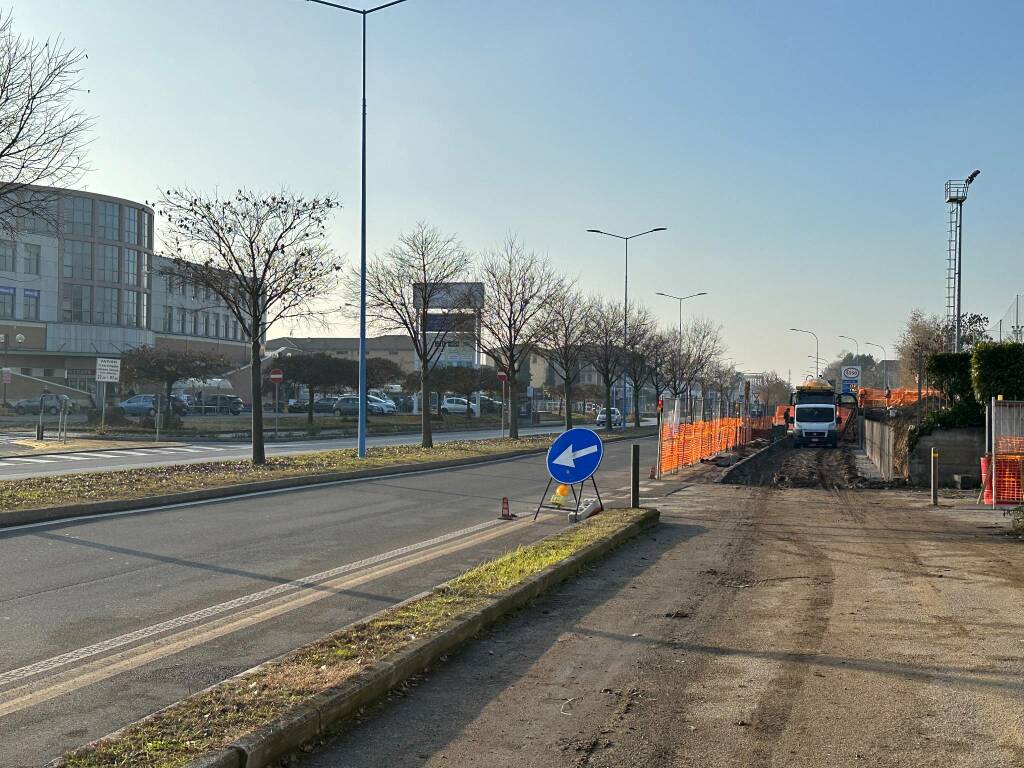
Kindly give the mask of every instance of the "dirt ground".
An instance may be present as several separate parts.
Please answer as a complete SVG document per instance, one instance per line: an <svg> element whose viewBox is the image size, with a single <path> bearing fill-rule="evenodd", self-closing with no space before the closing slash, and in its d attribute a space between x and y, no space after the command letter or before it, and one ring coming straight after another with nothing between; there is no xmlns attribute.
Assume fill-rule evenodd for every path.
<svg viewBox="0 0 1024 768"><path fill-rule="evenodd" d="M1006 522L990 513L930 508L925 495L899 490L846 490L843 452L789 451L773 459L777 471L799 465L819 478L817 487L744 486L683 481L660 502L662 525L619 550L609 560L517 615L365 716L361 723L300 761L303 768L353 768L377 766L581 767L668 766L718 768L742 766L982 768L1023 765L1024 623L1024 542L1006 534ZM806 475L786 470L782 484L799 484Z"/></svg>

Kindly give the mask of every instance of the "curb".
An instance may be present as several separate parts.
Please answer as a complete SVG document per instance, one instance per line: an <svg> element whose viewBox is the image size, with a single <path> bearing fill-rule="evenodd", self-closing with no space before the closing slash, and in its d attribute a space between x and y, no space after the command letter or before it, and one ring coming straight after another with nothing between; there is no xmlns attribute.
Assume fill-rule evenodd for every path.
<svg viewBox="0 0 1024 768"><path fill-rule="evenodd" d="M783 446L791 447L792 443L792 439L788 436L784 438L768 445L730 466L727 470L716 482L720 484L731 484L733 474L747 463L763 456L774 449L781 450Z"/></svg>
<svg viewBox="0 0 1024 768"><path fill-rule="evenodd" d="M477 464L516 459L545 452L547 446L482 456L476 456L432 462L410 463L354 471L326 473L244 483L226 486L131 499L101 501L0 513L0 533L4 528L34 523L55 521L104 513L136 511L154 511L158 508L201 501L227 499L262 492L292 489L348 481L378 478L417 472L426 472ZM604 442L616 442L647 437L643 434L621 437L611 436Z"/></svg>
<svg viewBox="0 0 1024 768"><path fill-rule="evenodd" d="M186 764L182 768L276 768L280 761L304 745L330 736L339 730L347 718L376 701L402 682L429 669L482 631L550 589L571 578L644 530L658 525L660 516L657 509L646 509L643 516L606 538L596 541L562 561L552 565L493 599L478 610L465 614L440 633L416 642L404 649L368 667L341 685L321 692L273 721L237 739L231 744L208 753ZM348 625L356 626L444 588L449 581L429 590ZM229 679L243 678L287 658L286 654L241 673ZM125 727L84 747L115 739L130 725ZM58 758L47 764L47 768L66 768L65 758ZM158 716L163 709L137 722L144 723Z"/></svg>

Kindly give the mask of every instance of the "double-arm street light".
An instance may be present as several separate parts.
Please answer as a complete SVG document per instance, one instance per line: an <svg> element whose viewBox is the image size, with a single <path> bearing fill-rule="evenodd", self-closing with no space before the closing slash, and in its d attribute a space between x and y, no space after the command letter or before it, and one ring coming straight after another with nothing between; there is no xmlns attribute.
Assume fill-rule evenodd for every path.
<svg viewBox="0 0 1024 768"><path fill-rule="evenodd" d="M369 9L359 9L323 0L308 0L306 1L361 15L362 21L362 116L361 139L361 216L359 330L359 369L358 378L359 396L358 419L358 456L364 459L366 455L367 404L366 358L366 280L367 242L366 167L367 149L366 136L367 114L366 89L366 54L367 18L370 14L407 1L405 0L394 0Z"/></svg>
<svg viewBox="0 0 1024 768"><path fill-rule="evenodd" d="M885 349L882 345L871 342L865 342L866 346L870 346L878 348L882 353L882 359L881 361L883 369L883 376L884 386L887 390L889 385L888 372L888 367L886 364L886 353Z"/></svg>
<svg viewBox="0 0 1024 768"><path fill-rule="evenodd" d="M803 333L812 335L815 339L816 346L815 359L815 376L819 377L818 361L820 354L820 346L818 336L812 331L795 328L789 328L790 331Z"/></svg>
<svg viewBox="0 0 1024 768"><path fill-rule="evenodd" d="M624 316L623 320L624 336L623 342L625 347L628 343L628 245L630 240L656 232L666 231L667 227L658 227L637 234L626 236L611 233L596 229L588 229L587 232L608 236L624 241L625 247L625 268L624 291ZM628 403L626 376L623 371L623 414L622 421L624 430Z"/></svg>
<svg viewBox="0 0 1024 768"><path fill-rule="evenodd" d="M682 302L685 300L696 297L707 295L707 292L701 292L681 297L662 292L656 292L656 295L669 298L678 301L678 326L679 342L680 348L682 343Z"/></svg>

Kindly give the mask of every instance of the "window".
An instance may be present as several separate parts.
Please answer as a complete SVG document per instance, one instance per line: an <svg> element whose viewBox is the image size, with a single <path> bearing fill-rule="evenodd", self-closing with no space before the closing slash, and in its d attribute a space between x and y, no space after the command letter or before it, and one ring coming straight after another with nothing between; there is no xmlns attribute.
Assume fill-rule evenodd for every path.
<svg viewBox="0 0 1024 768"><path fill-rule="evenodd" d="M172 333L174 332L174 307L165 304L163 329L165 332Z"/></svg>
<svg viewBox="0 0 1024 768"><path fill-rule="evenodd" d="M29 321L39 321L39 303L40 291L33 289L24 289L23 293L22 312L22 319Z"/></svg>
<svg viewBox="0 0 1024 768"><path fill-rule="evenodd" d="M8 241L0 241L0 271L15 272L15 243Z"/></svg>
<svg viewBox="0 0 1024 768"><path fill-rule="evenodd" d="M213 329L212 336L215 338L219 338L221 333L221 315L217 313L213 313Z"/></svg>
<svg viewBox="0 0 1024 768"><path fill-rule="evenodd" d="M123 240L128 243L134 244L138 244L138 209L125 206L123 210L124 233Z"/></svg>
<svg viewBox="0 0 1024 768"><path fill-rule="evenodd" d="M206 311L201 314L201 326L202 336L207 337L210 335L210 320L209 315Z"/></svg>
<svg viewBox="0 0 1024 768"><path fill-rule="evenodd" d="M204 298L206 302L211 301L212 297L212 293L209 286L204 286Z"/></svg>
<svg viewBox="0 0 1024 768"><path fill-rule="evenodd" d="M90 286L71 284L65 284L62 305L62 318L63 322L82 323L92 323L92 292Z"/></svg>
<svg viewBox="0 0 1024 768"><path fill-rule="evenodd" d="M92 280L92 244L88 242L70 240L66 240L65 245L63 267L63 277L68 278L73 278L87 280Z"/></svg>
<svg viewBox="0 0 1024 768"><path fill-rule="evenodd" d="M23 256L23 273L29 275L40 275L41 245L26 243L22 244Z"/></svg>
<svg viewBox="0 0 1024 768"><path fill-rule="evenodd" d="M139 292L139 307L137 328L149 328L149 295L143 292Z"/></svg>
<svg viewBox="0 0 1024 768"><path fill-rule="evenodd" d="M191 291L193 299L198 299L200 296L200 286L197 282L193 281L191 285Z"/></svg>
<svg viewBox="0 0 1024 768"><path fill-rule="evenodd" d="M65 234L92 236L92 199L72 196L64 199L63 204L63 226Z"/></svg>
<svg viewBox="0 0 1024 768"><path fill-rule="evenodd" d="M124 249L124 265L123 272L124 284L132 286L138 285L138 251L130 249Z"/></svg>
<svg viewBox="0 0 1024 768"><path fill-rule="evenodd" d="M195 312L191 313L190 331L191 335L195 336L199 336L199 313Z"/></svg>
<svg viewBox="0 0 1024 768"><path fill-rule="evenodd" d="M113 325L117 325L119 321L119 313L118 300L119 288L99 287L96 290L96 297L95 320L96 324Z"/></svg>
<svg viewBox="0 0 1024 768"><path fill-rule="evenodd" d="M186 279L183 277L179 277L177 283L177 293L182 296L185 296L186 290Z"/></svg>
<svg viewBox="0 0 1024 768"><path fill-rule="evenodd" d="M43 376L46 377L54 377L54 369L52 368L44 368L43 371Z"/></svg>
<svg viewBox="0 0 1024 768"><path fill-rule="evenodd" d="M14 319L15 289L11 287L0 286L0 318L5 319Z"/></svg>
<svg viewBox="0 0 1024 768"><path fill-rule="evenodd" d="M96 254L95 275L95 279L100 282L108 282L115 283L119 281L120 274L119 263L119 250L116 246L106 245L98 245Z"/></svg>
<svg viewBox="0 0 1024 768"><path fill-rule="evenodd" d="M151 273L151 258L149 253L141 253L141 273L142 281L141 283L147 290L152 288Z"/></svg>
<svg viewBox="0 0 1024 768"><path fill-rule="evenodd" d="M118 204L104 201L97 201L97 237L102 239L113 240L119 239L119 211L120 207Z"/></svg>
<svg viewBox="0 0 1024 768"><path fill-rule="evenodd" d="M139 244L148 249L152 250L153 246L152 219L152 215L145 211L141 211L141 229L140 233Z"/></svg>
<svg viewBox="0 0 1024 768"><path fill-rule="evenodd" d="M186 334L186 310L183 308L178 308L178 333L182 334Z"/></svg>
<svg viewBox="0 0 1024 768"><path fill-rule="evenodd" d="M24 195L25 205L19 227L23 232L43 234L54 234L57 219L56 212L56 198L49 193L37 192L29 192Z"/></svg>
<svg viewBox="0 0 1024 768"><path fill-rule="evenodd" d="M139 327L139 292L126 290L123 292L124 310L124 320L123 324L128 327Z"/></svg>
<svg viewBox="0 0 1024 768"><path fill-rule="evenodd" d="M221 338L227 339L230 335L230 319L229 315L224 314L222 318L222 327Z"/></svg>

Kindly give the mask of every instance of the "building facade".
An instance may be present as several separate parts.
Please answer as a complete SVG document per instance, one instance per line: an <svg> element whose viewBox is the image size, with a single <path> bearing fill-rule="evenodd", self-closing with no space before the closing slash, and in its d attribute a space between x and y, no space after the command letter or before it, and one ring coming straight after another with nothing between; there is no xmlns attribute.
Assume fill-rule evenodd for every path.
<svg viewBox="0 0 1024 768"><path fill-rule="evenodd" d="M131 349L145 345L219 353L234 361L244 360L247 350L241 330L220 300L199 288L170 279L162 272L169 262L154 251L154 210L145 204L101 194L41 187L25 193L45 202L45 213L20 216L14 223L16 234L0 234L0 365L17 374L95 394L95 358L120 356Z"/></svg>

